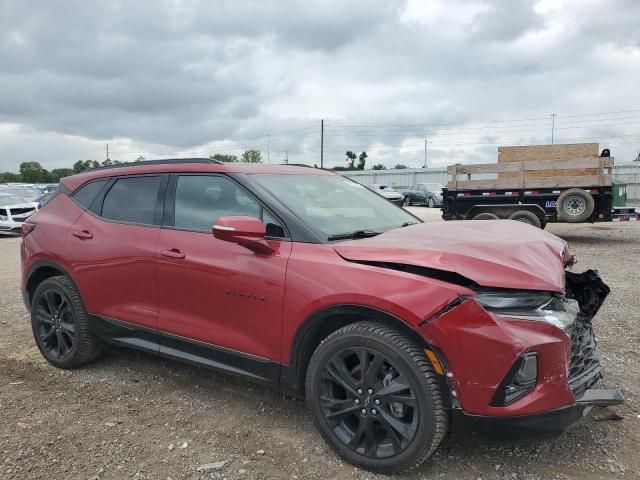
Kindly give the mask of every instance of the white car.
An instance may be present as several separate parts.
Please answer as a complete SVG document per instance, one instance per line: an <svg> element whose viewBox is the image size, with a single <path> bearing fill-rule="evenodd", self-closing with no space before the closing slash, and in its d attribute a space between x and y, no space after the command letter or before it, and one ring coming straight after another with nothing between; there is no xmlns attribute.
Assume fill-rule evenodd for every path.
<svg viewBox="0 0 640 480"><path fill-rule="evenodd" d="M399 206L403 204L404 200L404 196L402 193L398 192L391 187L385 184L373 184L370 188L372 190L386 198L393 203Z"/></svg>
<svg viewBox="0 0 640 480"><path fill-rule="evenodd" d="M38 208L38 203L10 193L6 193L0 190L0 235L13 235L20 234L22 223L30 216L37 212Z"/></svg>

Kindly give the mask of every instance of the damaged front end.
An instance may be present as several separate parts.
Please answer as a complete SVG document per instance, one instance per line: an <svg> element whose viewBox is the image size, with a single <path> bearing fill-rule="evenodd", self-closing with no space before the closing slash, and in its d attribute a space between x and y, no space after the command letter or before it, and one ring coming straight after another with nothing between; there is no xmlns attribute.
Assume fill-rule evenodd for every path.
<svg viewBox="0 0 640 480"><path fill-rule="evenodd" d="M566 271L566 297L578 301L579 311L576 320L565 330L571 341L568 370L568 382L577 399L588 389L596 385L601 377L601 366L592 321L610 292L609 288L602 280L596 270L588 270L580 274Z"/></svg>
<svg viewBox="0 0 640 480"><path fill-rule="evenodd" d="M452 404L453 432L464 442L487 444L520 444L558 436L589 413L593 406L618 405L624 401L616 390L598 388L602 373L592 321L610 291L595 270L580 273L567 272L565 293L482 290L476 294L462 299L461 303L436 318L431 318L422 326L425 337L441 350L447 362L447 376L453 398ZM449 349L446 342L455 337L457 349Z"/></svg>

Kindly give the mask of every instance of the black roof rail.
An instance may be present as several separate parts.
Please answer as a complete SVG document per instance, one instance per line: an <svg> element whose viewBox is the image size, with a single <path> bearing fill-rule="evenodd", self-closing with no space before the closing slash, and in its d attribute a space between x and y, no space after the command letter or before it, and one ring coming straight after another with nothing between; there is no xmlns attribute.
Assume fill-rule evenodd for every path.
<svg viewBox="0 0 640 480"><path fill-rule="evenodd" d="M300 167L315 168L310 165L298 163L282 163L281 165L293 166Z"/></svg>
<svg viewBox="0 0 640 480"><path fill-rule="evenodd" d="M147 160L107 165L85 169L84 171L90 171L126 167L150 165L173 164L196 163L223 164L220 161L208 158L175 158L173 159L167 159Z"/></svg>

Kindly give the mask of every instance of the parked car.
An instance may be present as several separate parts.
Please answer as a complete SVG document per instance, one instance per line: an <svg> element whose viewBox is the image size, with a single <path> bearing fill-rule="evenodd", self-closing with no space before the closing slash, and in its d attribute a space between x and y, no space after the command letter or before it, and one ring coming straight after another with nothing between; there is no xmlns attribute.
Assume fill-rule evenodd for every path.
<svg viewBox="0 0 640 480"><path fill-rule="evenodd" d="M443 197L442 190L446 186L436 183L420 183L413 186L408 190L403 192L405 198L404 205L408 206L417 205L424 205L430 207L439 207L443 205Z"/></svg>
<svg viewBox="0 0 640 480"><path fill-rule="evenodd" d="M20 234L22 224L26 219L37 211L37 203L10 193L6 193L0 190L0 235L16 235Z"/></svg>
<svg viewBox="0 0 640 480"><path fill-rule="evenodd" d="M397 205L403 205L404 200L404 196L402 193L398 192L391 187L387 185L383 184L373 184L371 187L372 190L386 198L393 203Z"/></svg>
<svg viewBox="0 0 640 480"><path fill-rule="evenodd" d="M11 195L19 197L29 202L34 202L38 197L42 195L41 191L35 187L30 185L18 184L0 184L0 194Z"/></svg>
<svg viewBox="0 0 640 480"><path fill-rule="evenodd" d="M489 435L506 444L558 436L597 405L621 403L618 392L597 388L602 372L591 321L610 290L594 271L575 273L564 270L576 260L562 239L518 221L425 223L355 182L328 171L301 167L213 162L193 159L151 162L94 169L63 179L55 197L22 225L22 290L37 346L49 363L64 370L83 366L99 356L105 343L129 347L265 382L291 394L304 396L316 425L325 440L348 462L378 472L392 472L415 467L431 455L448 432L482 442Z"/></svg>

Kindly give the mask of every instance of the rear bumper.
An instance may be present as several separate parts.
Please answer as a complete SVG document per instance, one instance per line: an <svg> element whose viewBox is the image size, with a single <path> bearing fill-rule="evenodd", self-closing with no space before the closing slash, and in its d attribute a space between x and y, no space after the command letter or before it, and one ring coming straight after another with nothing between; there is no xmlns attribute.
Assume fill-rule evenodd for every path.
<svg viewBox="0 0 640 480"><path fill-rule="evenodd" d="M623 403L623 399L617 390L595 389L587 389L576 401L574 405L556 410L530 415L502 417L493 417L467 414L458 408L452 410L452 421L453 433L460 442L465 443L485 445L520 445L557 437L566 431L583 418L588 415L594 406L617 405Z"/></svg>

